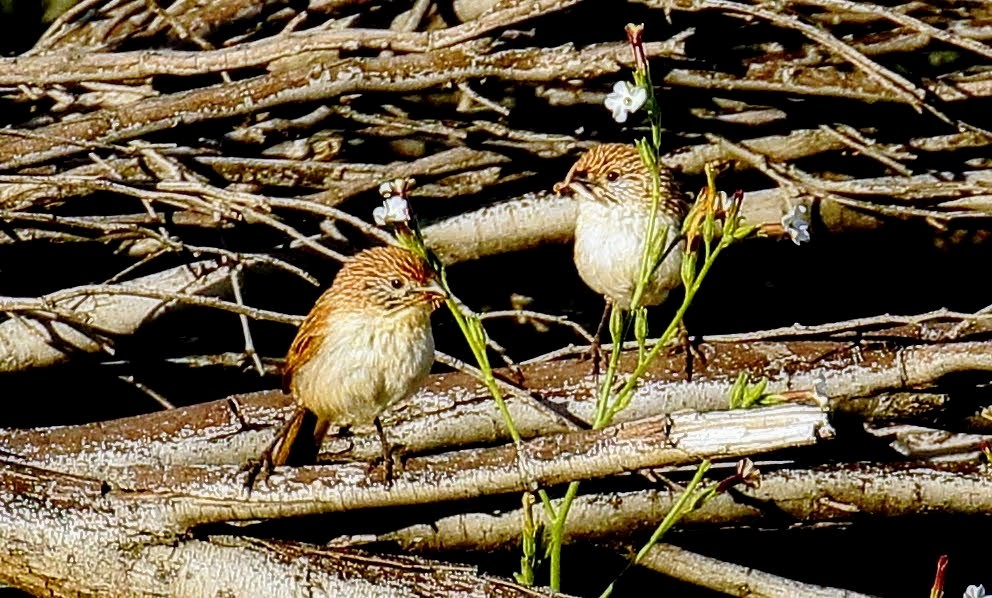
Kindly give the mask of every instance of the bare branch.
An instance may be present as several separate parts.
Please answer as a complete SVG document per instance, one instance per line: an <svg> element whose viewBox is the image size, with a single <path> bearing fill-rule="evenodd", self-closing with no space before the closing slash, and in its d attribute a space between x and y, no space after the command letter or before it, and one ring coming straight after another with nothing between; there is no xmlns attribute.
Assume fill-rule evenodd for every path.
<svg viewBox="0 0 992 598"><path fill-rule="evenodd" d="M0 371L10 372L63 362L76 352L91 352L101 350L105 345L74 324L81 321L90 329L96 329L112 335L130 334L150 318L163 312L177 296L212 305L226 302L197 295L222 292L227 290L229 267L210 261L202 261L138 278L123 284L102 286L103 294L90 292L102 287L85 286L58 292L51 296L39 299L7 300L0 304L0 310L14 309L31 312L70 313L70 322L31 317L27 314L0 322Z"/></svg>
<svg viewBox="0 0 992 598"><path fill-rule="evenodd" d="M640 559L640 565L679 580L729 595L739 595L760 596L766 598L791 598L797 596L816 598L872 598L868 595L840 589L799 582L753 568L722 561L683 549L670 544L656 544Z"/></svg>
<svg viewBox="0 0 992 598"><path fill-rule="evenodd" d="M717 496L683 518L682 522L687 528L760 525L764 527L841 523L867 517L901 517L931 513L936 510L948 514L982 514L991 508L992 484L979 465L923 466L908 464L847 464L809 468L792 466L783 468L757 461L762 473L761 488L747 492ZM653 529L674 505L681 490L677 488L655 488L644 490L579 495L569 519L568 536L572 542L591 541L602 542ZM516 545L519 541L519 509L497 514L470 513L453 515L389 532L365 540L394 542L403 548L426 553L469 550L490 551Z"/></svg>

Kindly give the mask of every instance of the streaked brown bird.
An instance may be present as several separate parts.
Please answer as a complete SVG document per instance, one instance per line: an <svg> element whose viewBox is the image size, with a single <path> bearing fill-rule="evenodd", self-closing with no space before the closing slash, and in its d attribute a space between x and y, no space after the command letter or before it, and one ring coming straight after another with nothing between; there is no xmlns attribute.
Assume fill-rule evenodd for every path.
<svg viewBox="0 0 992 598"><path fill-rule="evenodd" d="M421 386L433 363L434 345L430 315L447 298L432 269L416 254L400 247L376 247L358 253L341 268L329 289L322 294L305 319L289 349L284 370L284 391L292 394L298 408L262 457L270 466L313 463L330 425L340 428L374 423L383 447L387 476L390 472L390 448L378 417L385 409L410 396Z"/></svg>
<svg viewBox="0 0 992 598"><path fill-rule="evenodd" d="M582 155L569 171L564 181L555 185L555 192L578 197L578 212L575 233L574 260L580 276L589 287L606 297L607 301L626 309L630 308L640 272L640 267L652 202L652 183L650 173L643 163L636 147L624 144L602 144L594 147ZM660 198L655 225L666 233L665 249L667 253L650 278L641 300L641 306L661 304L670 292L681 284L680 272L685 243L679 237L688 206L678 188L671 170L662 167L660 174Z"/></svg>

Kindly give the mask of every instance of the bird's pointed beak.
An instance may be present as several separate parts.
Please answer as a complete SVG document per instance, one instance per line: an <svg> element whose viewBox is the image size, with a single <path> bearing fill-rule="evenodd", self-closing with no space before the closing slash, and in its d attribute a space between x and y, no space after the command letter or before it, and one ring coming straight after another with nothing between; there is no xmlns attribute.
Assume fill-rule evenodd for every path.
<svg viewBox="0 0 992 598"><path fill-rule="evenodd" d="M411 291L418 294L428 301L435 308L439 307L448 297L448 294L441 285L439 281L433 280L424 285L413 288Z"/></svg>
<svg viewBox="0 0 992 598"><path fill-rule="evenodd" d="M589 189L584 173L576 169L576 165L573 165L564 180L554 185L553 190L557 194L568 197L572 197L576 196L583 199L595 201L596 197Z"/></svg>

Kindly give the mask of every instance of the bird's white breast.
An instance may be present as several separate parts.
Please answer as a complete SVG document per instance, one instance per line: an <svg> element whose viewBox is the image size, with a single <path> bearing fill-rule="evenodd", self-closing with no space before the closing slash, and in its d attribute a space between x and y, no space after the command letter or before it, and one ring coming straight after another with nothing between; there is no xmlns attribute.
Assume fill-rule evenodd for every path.
<svg viewBox="0 0 992 598"><path fill-rule="evenodd" d="M342 313L328 319L325 335L317 353L294 374L293 389L297 397L307 397L305 404L319 417L339 426L368 424L386 408L408 397L423 383L433 363L434 341L427 311L414 306L399 313L385 315L370 323L368 314L359 315Z"/></svg>
<svg viewBox="0 0 992 598"><path fill-rule="evenodd" d="M574 259L580 276L588 286L614 303L625 308L630 306L639 275L645 235L649 222L649 210L637 206L607 205L591 200L580 200L575 233ZM679 285L682 250L680 245L670 251L649 281L642 298L642 305L655 305L663 302L669 291ZM669 227L666 248L679 233L679 223L659 214L656 225Z"/></svg>

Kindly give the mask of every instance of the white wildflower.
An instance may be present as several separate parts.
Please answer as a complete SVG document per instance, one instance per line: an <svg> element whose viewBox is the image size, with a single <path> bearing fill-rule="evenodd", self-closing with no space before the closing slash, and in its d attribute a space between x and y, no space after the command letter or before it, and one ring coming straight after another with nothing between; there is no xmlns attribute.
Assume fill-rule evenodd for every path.
<svg viewBox="0 0 992 598"><path fill-rule="evenodd" d="M809 213L809 207L801 203L795 206L792 211L781 218L781 224L792 240L797 246L804 242L809 242L811 238L809 230L810 226Z"/></svg>
<svg viewBox="0 0 992 598"><path fill-rule="evenodd" d="M813 387L813 391L814 399L820 408L827 408L830 402L829 396L826 391L827 385L825 374L821 371L814 380Z"/></svg>
<svg viewBox="0 0 992 598"><path fill-rule="evenodd" d="M972 585L967 587L967 588L963 595L963 598L988 598L988 596L983 585Z"/></svg>
<svg viewBox="0 0 992 598"><path fill-rule="evenodd" d="M411 217L408 203L404 197L398 195L388 197L384 200L383 205L374 209L373 216L375 223L380 226L400 222L404 223L409 222Z"/></svg>
<svg viewBox="0 0 992 598"><path fill-rule="evenodd" d="M415 184L414 178L398 178L393 180L382 183L379 187L379 193L385 200L395 196L406 198Z"/></svg>
<svg viewBox="0 0 992 598"><path fill-rule="evenodd" d="M619 81L613 86L613 91L606 96L604 103L605 107L612 112L612 116L615 121L619 123L623 123L627 120L627 116L635 112L644 105L648 97L647 90L642 87L632 85L628 82L624 81Z"/></svg>

